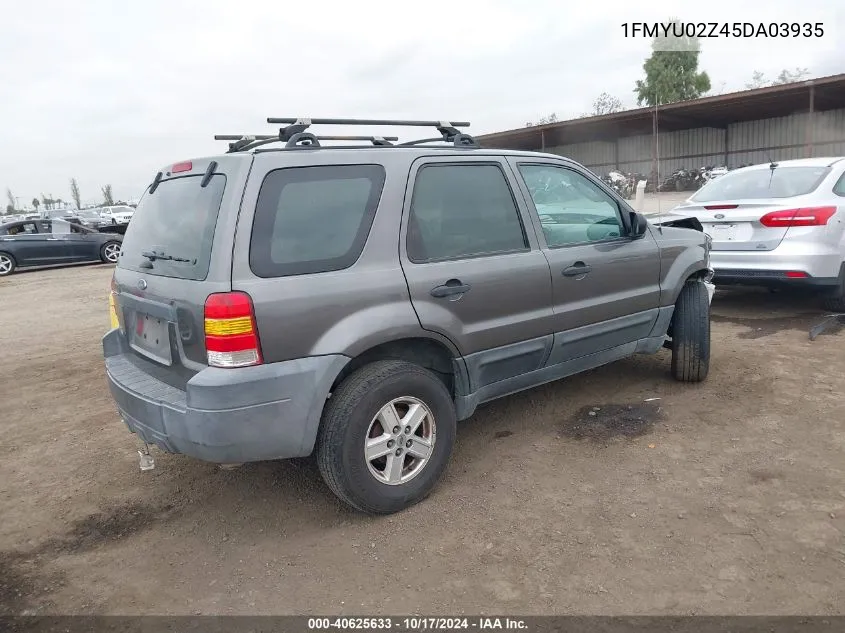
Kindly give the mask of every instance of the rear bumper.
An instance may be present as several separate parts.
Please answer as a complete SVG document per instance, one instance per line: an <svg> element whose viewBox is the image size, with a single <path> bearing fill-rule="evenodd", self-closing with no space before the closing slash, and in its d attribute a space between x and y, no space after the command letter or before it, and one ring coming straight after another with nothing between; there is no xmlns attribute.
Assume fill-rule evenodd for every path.
<svg viewBox="0 0 845 633"><path fill-rule="evenodd" d="M170 385L143 371L134 360L131 352L125 348L117 330L112 330L103 339L106 369L110 389L121 416L128 428L143 440L168 452L185 454L205 461L220 463L238 463L306 456L312 453L323 405L333 382L348 359L340 355L312 357L237 369L205 368L189 380L184 391Z"/></svg>
<svg viewBox="0 0 845 633"><path fill-rule="evenodd" d="M806 242L791 244L785 240L780 246L772 251L711 251L710 256L711 265L715 271L714 280L716 284L732 284L774 286L808 286L823 289L837 288L842 282L843 256L838 250L821 245L810 245ZM806 272L807 277L788 277L787 272Z"/></svg>

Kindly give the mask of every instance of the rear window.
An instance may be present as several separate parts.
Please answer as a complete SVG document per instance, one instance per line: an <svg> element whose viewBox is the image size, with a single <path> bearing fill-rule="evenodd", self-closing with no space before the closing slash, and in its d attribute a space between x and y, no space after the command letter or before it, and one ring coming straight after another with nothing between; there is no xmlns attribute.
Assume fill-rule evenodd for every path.
<svg viewBox="0 0 845 633"><path fill-rule="evenodd" d="M142 197L124 237L118 267L156 275L194 280L204 280L208 273L214 232L226 182L225 175L215 174L205 188L201 187L202 176L189 176L162 181L152 194L148 192ZM144 256L145 251L188 261L178 261L156 258L149 269L150 258Z"/></svg>
<svg viewBox="0 0 845 633"><path fill-rule="evenodd" d="M745 171L730 172L708 183L690 199L695 202L708 202L720 200L764 199L773 198L788 198L807 194L815 190L829 172L830 167L820 166L799 166L794 167L778 167L773 170L767 169L756 169Z"/></svg>
<svg viewBox="0 0 845 633"><path fill-rule="evenodd" d="M268 173L263 182L259 193L250 242L250 266L255 275L262 277L275 277L342 270L351 266L361 254L372 224L385 180L384 168L379 165L342 165L279 169Z"/></svg>

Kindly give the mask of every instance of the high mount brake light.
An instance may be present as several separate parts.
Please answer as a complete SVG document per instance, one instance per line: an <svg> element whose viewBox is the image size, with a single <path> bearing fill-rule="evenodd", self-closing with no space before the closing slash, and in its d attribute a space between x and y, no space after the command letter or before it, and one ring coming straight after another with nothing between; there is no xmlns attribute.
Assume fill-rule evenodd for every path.
<svg viewBox="0 0 845 633"><path fill-rule="evenodd" d="M242 292L212 293L206 300L204 310L204 327L208 364L213 367L230 368L258 365L263 362L260 350L260 345L252 301L248 294Z"/></svg>
<svg viewBox="0 0 845 633"><path fill-rule="evenodd" d="M171 168L171 173L179 173L193 170L192 169L192 161L185 161L187 162L182 162L174 164Z"/></svg>

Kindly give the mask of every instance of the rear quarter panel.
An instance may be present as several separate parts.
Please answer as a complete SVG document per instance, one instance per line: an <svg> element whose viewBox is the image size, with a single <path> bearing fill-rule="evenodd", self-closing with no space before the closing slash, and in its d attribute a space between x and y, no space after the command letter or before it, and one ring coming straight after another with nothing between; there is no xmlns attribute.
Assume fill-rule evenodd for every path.
<svg viewBox="0 0 845 633"><path fill-rule="evenodd" d="M412 305L398 256L401 214L407 179L413 155L402 150L304 150L258 153L245 190L235 241L232 275L233 289L248 292L253 300L263 356L268 363L319 355L340 354L352 358L377 345L403 338L420 337L438 340L453 349L447 341L422 329ZM258 195L265 176L271 171L282 168L356 164L382 164L386 172L385 183L368 239L358 260L346 270L261 279L252 272L249 262L250 240Z"/></svg>

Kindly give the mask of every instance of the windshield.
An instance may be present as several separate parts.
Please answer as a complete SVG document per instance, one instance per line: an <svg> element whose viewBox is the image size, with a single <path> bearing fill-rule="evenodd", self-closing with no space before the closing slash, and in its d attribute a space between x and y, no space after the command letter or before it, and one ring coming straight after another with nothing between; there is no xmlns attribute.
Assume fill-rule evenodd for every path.
<svg viewBox="0 0 845 633"><path fill-rule="evenodd" d="M224 174L215 174L204 189L200 184L203 176L190 176L162 181L153 193L146 192L134 213L124 238L118 266L148 274L195 280L204 280L208 272L214 231L226 181ZM175 259L149 258L151 253L169 256Z"/></svg>
<svg viewBox="0 0 845 633"><path fill-rule="evenodd" d="M708 202L720 200L765 199L776 198L788 198L807 194L815 190L828 173L830 168L825 166L785 166L772 169L755 169L730 172L710 182L703 187L690 199L694 202Z"/></svg>

